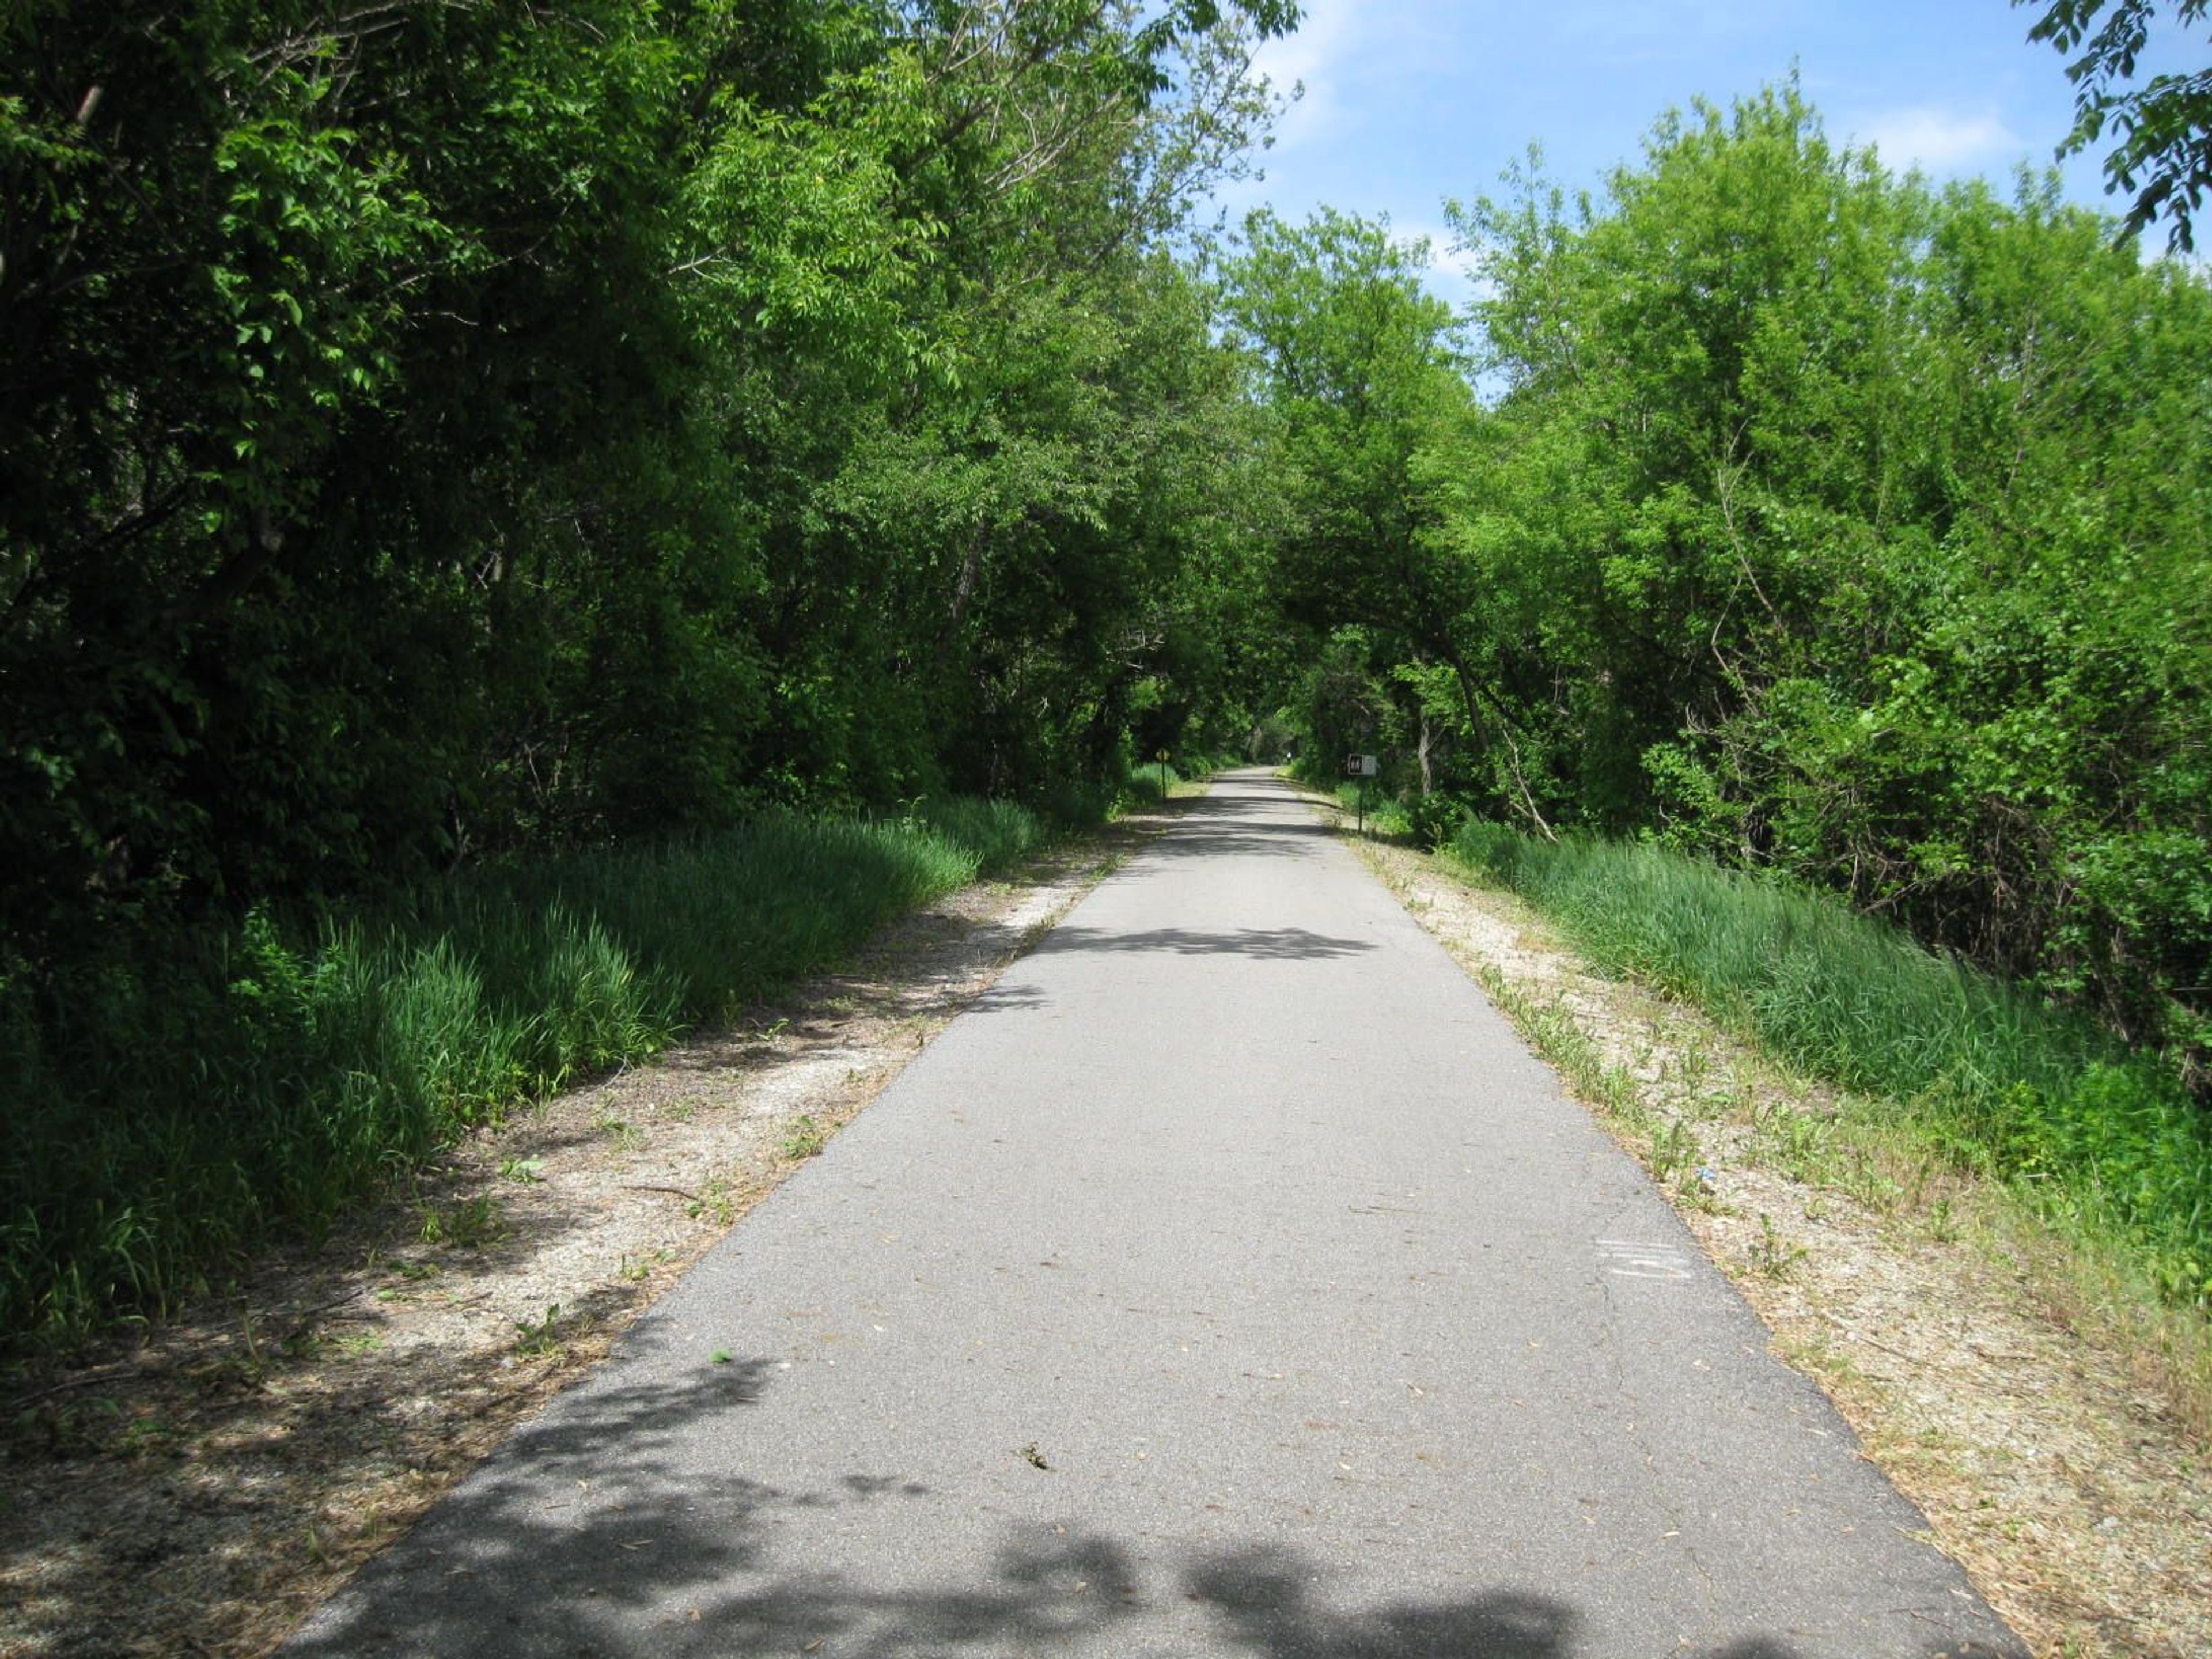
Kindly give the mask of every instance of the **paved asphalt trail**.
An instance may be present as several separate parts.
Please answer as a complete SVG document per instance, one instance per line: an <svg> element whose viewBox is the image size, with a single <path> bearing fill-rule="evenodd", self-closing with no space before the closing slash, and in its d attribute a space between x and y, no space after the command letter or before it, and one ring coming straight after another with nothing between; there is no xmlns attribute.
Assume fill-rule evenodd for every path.
<svg viewBox="0 0 2212 1659"><path fill-rule="evenodd" d="M1630 1161L1595 1130L1446 955L1279 784L1238 774L1105 883L635 1327L613 1358L534 1421L294 1638L291 1654L497 1656L1233 1656L1431 1659L1950 1659L2025 1652L1941 1556L1814 1387L1768 1357L1762 1328Z"/></svg>

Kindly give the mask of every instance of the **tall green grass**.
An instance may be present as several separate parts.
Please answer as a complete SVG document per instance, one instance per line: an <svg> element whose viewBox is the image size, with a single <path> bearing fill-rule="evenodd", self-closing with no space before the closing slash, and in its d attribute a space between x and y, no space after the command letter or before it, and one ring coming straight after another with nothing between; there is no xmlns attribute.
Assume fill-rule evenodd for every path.
<svg viewBox="0 0 2212 1659"><path fill-rule="evenodd" d="M976 855L979 874L994 874L1012 866L1038 850L1047 839L1048 821L1029 807L1011 801L967 797L922 798L909 809L906 820ZM1104 810L1095 821L1079 801L1070 813L1058 820L1071 824L1103 820Z"/></svg>
<svg viewBox="0 0 2212 1659"><path fill-rule="evenodd" d="M169 1310L246 1248L283 1228L314 1232L462 1132L582 1073L650 1056L687 1027L722 1018L777 985L836 958L892 916L1024 856L1044 838L1036 815L1005 803L939 799L882 823L770 817L724 836L647 849L596 851L507 872L477 872L371 915L289 927L259 912L233 933L118 951L62 981L0 978L0 1085L9 1091L0 1124L0 1335L73 1338L117 1316Z"/></svg>
<svg viewBox="0 0 2212 1659"><path fill-rule="evenodd" d="M2067 1212L2142 1251L2167 1296L2212 1306L2212 1121L2159 1057L2130 1051L2099 1026L1956 960L1928 952L1896 927L1854 914L1832 898L1697 862L1648 845L1570 838L1551 844L1493 823L1468 821L1444 848L1448 856L1516 891L1564 925L1579 949L1602 969L1638 976L1701 1005L1807 1070L1850 1087L1905 1101L1956 1157L2026 1185L2045 1206Z"/></svg>
<svg viewBox="0 0 2212 1659"><path fill-rule="evenodd" d="M1358 822L1363 821L1370 833L1386 839L1410 839L1415 837L1416 823L1404 804L1370 781L1364 786L1356 781L1340 781L1333 787L1339 810Z"/></svg>
<svg viewBox="0 0 2212 1659"><path fill-rule="evenodd" d="M1130 785L1133 794L1139 799L1164 804L1169 798L1174 787L1184 781L1182 775L1170 763L1152 762L1135 766L1131 774Z"/></svg>
<svg viewBox="0 0 2212 1659"><path fill-rule="evenodd" d="M1244 763L1238 757L1217 755L1202 750L1189 750L1168 762L1147 762L1130 768L1127 793L1129 799L1141 802L1164 803L1175 789L1188 781L1204 781L1215 773Z"/></svg>

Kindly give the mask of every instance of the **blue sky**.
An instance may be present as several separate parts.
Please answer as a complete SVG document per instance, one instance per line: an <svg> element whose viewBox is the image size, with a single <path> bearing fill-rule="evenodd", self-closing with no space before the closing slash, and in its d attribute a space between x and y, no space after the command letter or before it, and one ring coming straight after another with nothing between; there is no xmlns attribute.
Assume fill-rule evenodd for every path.
<svg viewBox="0 0 2212 1659"><path fill-rule="evenodd" d="M1639 155L1641 140L1662 112L1701 95L1720 104L1785 77L1795 62L1804 94L1821 113L1831 137L1873 143L1892 168L1916 166L1936 179L1985 175L2008 191L2017 164L2045 167L2072 123L2072 92L2058 52L2026 40L2033 15L1999 0L1308 0L1298 34L1265 48L1259 66L1281 88L1303 81L1306 95L1283 118L1261 180L1231 186L1218 198L1233 221L1261 201L1297 219L1321 203L1371 216L1386 213L1397 230L1437 239L1436 290L1457 302L1468 292L1446 249L1442 201L1498 192L1499 173L1538 140L1551 178L1570 189L1597 186L1610 167ZM2060 170L2069 198L2112 210L2094 157L2079 156Z"/></svg>

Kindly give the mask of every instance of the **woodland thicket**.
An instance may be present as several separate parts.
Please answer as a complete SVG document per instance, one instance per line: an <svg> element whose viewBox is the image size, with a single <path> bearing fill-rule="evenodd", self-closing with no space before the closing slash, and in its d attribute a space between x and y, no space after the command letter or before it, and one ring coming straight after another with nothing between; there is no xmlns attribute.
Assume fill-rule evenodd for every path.
<svg viewBox="0 0 2212 1659"><path fill-rule="evenodd" d="M0 921L18 951L64 952L87 927L141 927L279 896L383 886L492 854L723 823L767 804L851 808L951 787L1016 793L1096 771L1132 721L1140 679L1167 663L1216 697L1183 579L1224 537L1223 471L1248 441L1192 274L1162 251L1197 191L1241 160L1257 105L1241 73L1253 27L1281 21L1275 0L1137 9L1075 0L964 5L866 0L409 0L335 8L319 0L17 0L0 24L4 337L0 543Z"/></svg>

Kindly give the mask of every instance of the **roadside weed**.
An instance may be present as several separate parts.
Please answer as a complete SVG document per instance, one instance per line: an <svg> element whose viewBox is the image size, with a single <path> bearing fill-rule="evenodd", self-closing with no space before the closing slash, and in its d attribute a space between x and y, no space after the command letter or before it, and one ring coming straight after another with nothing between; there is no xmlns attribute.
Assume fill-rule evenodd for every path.
<svg viewBox="0 0 2212 1659"><path fill-rule="evenodd" d="M424 1243L459 1249L477 1249L505 1235L506 1224L496 1199L490 1194L477 1194L444 1208L427 1206L422 1210L420 1235Z"/></svg>
<svg viewBox="0 0 2212 1659"><path fill-rule="evenodd" d="M1747 1256L1752 1271L1763 1277L1778 1280L1790 1277L1808 1254L1803 1248L1786 1240L1777 1229L1771 1215L1762 1212L1759 1216L1760 1235L1751 1244Z"/></svg>
<svg viewBox="0 0 2212 1659"><path fill-rule="evenodd" d="M1651 1138L1649 1150L1650 1165L1653 1176L1662 1183L1683 1185L1696 1181L1696 1171L1703 1158L1703 1152L1696 1136L1686 1121L1676 1118L1665 1123Z"/></svg>
<svg viewBox="0 0 2212 1659"><path fill-rule="evenodd" d="M533 1320L526 1317L514 1321L519 1337L514 1348L518 1354L531 1358L546 1357L558 1352L562 1346L559 1334L562 1310L558 1304L548 1305L542 1317Z"/></svg>

